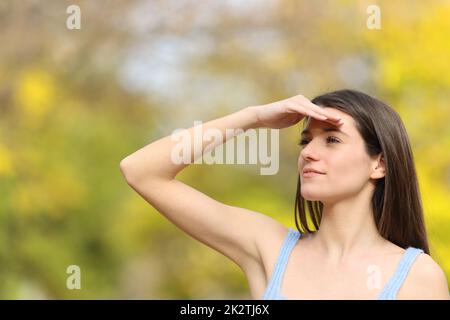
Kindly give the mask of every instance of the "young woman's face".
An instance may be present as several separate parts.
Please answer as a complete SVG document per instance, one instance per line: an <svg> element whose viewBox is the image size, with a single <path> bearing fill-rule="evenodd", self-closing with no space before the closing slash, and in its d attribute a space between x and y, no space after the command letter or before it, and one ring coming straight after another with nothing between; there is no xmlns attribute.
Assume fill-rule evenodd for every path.
<svg viewBox="0 0 450 320"><path fill-rule="evenodd" d="M309 117L301 138L301 150L298 161L298 166L301 182L301 195L307 200L325 203L332 203L345 198L354 196L370 184L371 173L376 165L376 160L370 158L365 150L364 141L357 130L353 118L347 114L339 110L331 108L325 108L332 114L340 117L345 123L335 126L329 123L314 119ZM321 174L304 174L303 170L313 169L323 173Z"/></svg>

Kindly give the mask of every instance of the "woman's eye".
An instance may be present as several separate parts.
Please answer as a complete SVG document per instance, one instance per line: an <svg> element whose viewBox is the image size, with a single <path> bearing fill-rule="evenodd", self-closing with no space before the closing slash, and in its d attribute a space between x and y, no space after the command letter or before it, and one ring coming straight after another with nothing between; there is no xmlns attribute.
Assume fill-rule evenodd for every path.
<svg viewBox="0 0 450 320"><path fill-rule="evenodd" d="M308 143L308 141L301 139L303 140L300 140L298 144L300 145L304 145Z"/></svg>
<svg viewBox="0 0 450 320"><path fill-rule="evenodd" d="M339 143L339 140L332 136L330 136L327 138L327 142L338 143Z"/></svg>
<svg viewBox="0 0 450 320"><path fill-rule="evenodd" d="M326 141L330 143L339 143L339 140L336 138L332 136L328 136L330 137L327 137ZM299 145L303 146L304 145L305 145L310 142L309 141L304 139L302 139L299 141Z"/></svg>

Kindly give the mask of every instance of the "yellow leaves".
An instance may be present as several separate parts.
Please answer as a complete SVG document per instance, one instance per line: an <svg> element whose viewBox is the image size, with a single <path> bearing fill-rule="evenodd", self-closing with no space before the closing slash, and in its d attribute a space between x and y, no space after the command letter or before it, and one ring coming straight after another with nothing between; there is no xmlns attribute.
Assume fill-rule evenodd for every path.
<svg viewBox="0 0 450 320"><path fill-rule="evenodd" d="M0 177L3 176L8 176L12 174L13 173L12 156L8 149L4 146L0 144Z"/></svg>
<svg viewBox="0 0 450 320"><path fill-rule="evenodd" d="M16 85L15 100L24 113L27 120L31 120L32 124L37 122L50 111L54 103L56 90L55 82L51 74L43 70L25 70L19 78Z"/></svg>
<svg viewBox="0 0 450 320"><path fill-rule="evenodd" d="M64 215L68 209L75 208L83 204L86 196L86 191L85 187L75 173L71 171L69 167L61 167L55 170L39 174L39 178L31 178L17 185L16 189L12 192L11 201L11 207L19 214L26 217L38 214L47 214L56 217Z"/></svg>
<svg viewBox="0 0 450 320"><path fill-rule="evenodd" d="M423 168L420 169L422 170L418 170L419 180L421 191L425 216L427 220L430 220L430 227L441 228L444 226L442 222L448 219L448 213L450 209L450 205L447 200L450 196L443 186L435 181L433 182L428 179L429 174L422 173Z"/></svg>
<svg viewBox="0 0 450 320"><path fill-rule="evenodd" d="M423 163L419 161L417 163L417 172L423 204L424 213L430 246L431 254L445 271L448 275L450 271L450 259L445 258L449 256L448 241L448 236L450 228L448 213L450 210L450 204L448 200L450 195L449 190L435 179L432 178L428 162L424 158Z"/></svg>
<svg viewBox="0 0 450 320"><path fill-rule="evenodd" d="M450 5L443 3L433 6L426 4L417 4L411 7L409 11L398 13L405 6L398 8L394 2L384 3L383 9L382 26L381 31L364 33L365 39L370 47L376 52L379 68L379 75L378 80L380 87L392 90L398 90L412 82L424 85L450 85L448 56L450 55L450 43L447 36L450 29L450 21L448 17L450 13Z"/></svg>
<svg viewBox="0 0 450 320"><path fill-rule="evenodd" d="M391 89L399 87L401 83L402 77L403 68L402 67L397 61L390 59L392 60L386 60L382 66L381 70L381 77L379 78L383 83L384 87Z"/></svg>

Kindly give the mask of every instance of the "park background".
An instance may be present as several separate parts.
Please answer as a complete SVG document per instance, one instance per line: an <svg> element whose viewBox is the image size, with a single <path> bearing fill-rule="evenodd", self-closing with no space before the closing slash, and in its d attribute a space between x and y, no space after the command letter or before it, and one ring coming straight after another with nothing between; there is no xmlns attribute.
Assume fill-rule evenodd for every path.
<svg viewBox="0 0 450 320"><path fill-rule="evenodd" d="M119 170L119 160L150 142L179 128L192 126L195 120L211 120L250 105L265 104L302 93L310 98L321 93L342 88L358 89L388 102L401 115L410 137L420 184L432 256L441 266L450 280L450 53L450 1L336 1L253 0L195 1L191 0L149 1L56 1L0 1L0 299L245 299L251 296L243 272L228 259L181 232L141 198L126 184ZM299 125L280 131L280 170L276 176L260 176L258 165L198 165L187 168L178 176L181 180L222 202L262 212L294 228L294 202ZM78 265L81 269L81 290L69 290L66 286L68 265ZM68 7L75 4L81 8L81 29L67 29ZM375 3L381 10L381 29L369 29L367 8Z"/></svg>

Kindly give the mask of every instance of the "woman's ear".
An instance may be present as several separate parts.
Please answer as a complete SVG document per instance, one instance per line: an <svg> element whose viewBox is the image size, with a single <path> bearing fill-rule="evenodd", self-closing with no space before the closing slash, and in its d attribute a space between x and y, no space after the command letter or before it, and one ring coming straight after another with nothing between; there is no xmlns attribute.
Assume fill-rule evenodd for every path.
<svg viewBox="0 0 450 320"><path fill-rule="evenodd" d="M373 171L370 177L373 179L379 179L384 177L385 175L385 163L383 153L380 153L380 155L378 155L377 159L374 163Z"/></svg>

